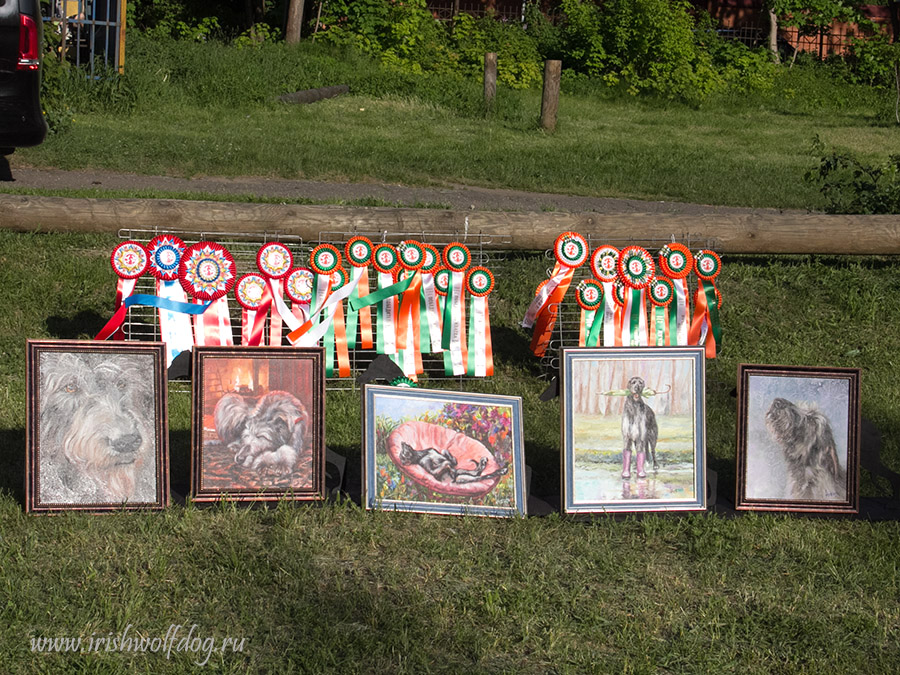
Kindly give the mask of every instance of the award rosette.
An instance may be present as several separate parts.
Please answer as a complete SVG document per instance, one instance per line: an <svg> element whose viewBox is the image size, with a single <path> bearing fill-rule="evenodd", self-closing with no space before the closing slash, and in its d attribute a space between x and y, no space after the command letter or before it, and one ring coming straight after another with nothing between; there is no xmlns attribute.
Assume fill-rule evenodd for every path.
<svg viewBox="0 0 900 675"><path fill-rule="evenodd" d="M688 303L689 293L687 278L694 267L694 259L689 249L682 244L673 242L662 247L658 256L658 265L661 272L667 277L672 280L675 291L674 307L676 311L677 341L671 344L687 345L690 319L690 311Z"/></svg>
<svg viewBox="0 0 900 675"><path fill-rule="evenodd" d="M442 260L450 275L448 293L444 304L442 334L442 349L449 353L449 359L445 356L445 374L462 375L466 373L466 352L468 347L465 336L465 307L464 303L466 270L471 266L471 253L466 246L458 242L453 242L443 247Z"/></svg>
<svg viewBox="0 0 900 675"><path fill-rule="evenodd" d="M649 346L648 334L646 303L646 290L655 276L655 267L653 258L647 250L639 246L629 246L621 250L618 261L618 272L620 278L627 288L622 326L622 344L626 346Z"/></svg>
<svg viewBox="0 0 900 675"><path fill-rule="evenodd" d="M529 306L521 325L526 328L533 327L531 350L536 356L541 356L545 353L558 313L558 309L572 280L575 270L586 262L590 253L586 239L580 234L573 232L566 232L558 236L554 244L554 255L556 262L548 283L541 288Z"/></svg>
<svg viewBox="0 0 900 675"><path fill-rule="evenodd" d="M234 289L235 296L238 303L242 308L242 315L241 344L247 346L259 346L264 343L263 337L266 317L272 301L271 291L267 279L259 274L250 273L244 275L237 280Z"/></svg>
<svg viewBox="0 0 900 675"><path fill-rule="evenodd" d="M672 345L677 344L677 332L676 315L672 306L676 295L674 283L666 277L660 276L654 279L649 288L649 299L653 306L652 315L652 321L654 340L656 346Z"/></svg>
<svg viewBox="0 0 900 675"><path fill-rule="evenodd" d="M690 344L705 345L707 358L714 358L722 344L721 327L719 313L720 300L717 296L718 292L714 282L721 270L721 260L717 254L709 250L699 250L694 257L694 271L698 278L698 286L695 298L695 306L688 339Z"/></svg>
<svg viewBox="0 0 900 675"><path fill-rule="evenodd" d="M395 284L395 274L399 266L398 252L391 244L381 243L372 250L372 265L377 273L377 290L363 297L354 298L350 303L351 308L358 311L365 307L377 304L376 317L376 353L393 355L397 353L396 340L397 335L396 322L397 309L395 296L403 292L412 280L407 279Z"/></svg>
<svg viewBox="0 0 900 675"><path fill-rule="evenodd" d="M149 257L149 271L156 279L156 297L181 304L187 303L188 299L178 279L180 260L186 248L185 242L175 235L159 235L150 240L147 246ZM193 344L193 338L190 318L188 314L159 307L158 311L161 337L166 345L168 367L180 352L190 350Z"/></svg>
<svg viewBox="0 0 900 675"><path fill-rule="evenodd" d="M187 248L182 256L179 266L179 279L184 290L198 305L206 300L210 303L202 314L195 317L194 327L195 335L195 344L202 346L210 345L233 346L233 339L228 308L227 295L235 284L235 262L230 253L220 244L209 241L202 241Z"/></svg>
<svg viewBox="0 0 900 675"><path fill-rule="evenodd" d="M137 280L147 270L149 263L149 257L147 249L140 243L136 241L125 241L115 247L111 255L111 265L118 278L115 299L115 313L121 308L126 298L133 293ZM124 340L125 336L120 324L112 335L113 340ZM124 322L124 315L121 320Z"/></svg>
<svg viewBox="0 0 900 675"><path fill-rule="evenodd" d="M271 242L260 247L257 254L257 267L267 280L270 288L270 294L275 310L271 314L269 330L269 344L273 346L280 346L282 341L282 323L287 323L289 327L296 328L300 324L294 325L295 318L283 300L284 290L284 279L289 273L293 265L293 257L290 251L284 244L277 242Z"/></svg>
<svg viewBox="0 0 900 675"><path fill-rule="evenodd" d="M314 279L314 274L309 268L297 267L290 271L284 282L285 292L292 302L292 313L302 326L308 316L311 302Z"/></svg>
<svg viewBox="0 0 900 675"><path fill-rule="evenodd" d="M363 236L354 236L346 243L344 251L345 258L351 267L353 272L351 282L356 284L349 297L347 319L348 349L355 349L356 343L357 325L359 325L360 339L360 347L364 349L373 349L372 323L370 306L365 306L358 310L353 308L353 302L358 298L366 296L369 292L369 281L368 268L372 260L373 244L369 239Z"/></svg>
<svg viewBox="0 0 900 675"><path fill-rule="evenodd" d="M617 337L616 326L616 310L614 285L618 277L618 264L619 250L615 247L606 244L595 249L591 255L590 265L593 275L602 284L604 300L603 311L603 346L615 346ZM619 335L619 345L622 339Z"/></svg>
<svg viewBox="0 0 900 675"><path fill-rule="evenodd" d="M579 346L598 347L601 330L603 325L602 314L598 318L597 313L602 311L605 306L604 289L598 281L592 279L581 281L576 288L576 300L581 309L579 337Z"/></svg>
<svg viewBox="0 0 900 675"><path fill-rule="evenodd" d="M435 288L435 274L441 267L441 255L433 245L423 244L425 260L421 269L422 283L420 315L424 320L420 329L420 348L422 353L440 353L442 349L441 316Z"/></svg>
<svg viewBox="0 0 900 675"><path fill-rule="evenodd" d="M334 308L332 312L332 321L324 337L324 343L326 351L326 376L331 378L334 374L333 364L336 356L337 360L339 377L349 377L351 372L350 366L349 351L347 343L342 299L348 294L341 290L351 291L350 282L350 277L344 267L339 267L333 270L331 277L331 294L328 301L334 302Z"/></svg>
<svg viewBox="0 0 900 675"><path fill-rule="evenodd" d="M468 341L468 375L478 377L492 376L494 371L493 366L491 332L489 312L488 297L493 290L495 285L493 274L485 267L477 266L469 269L466 279L466 287L471 299L470 303Z"/></svg>
<svg viewBox="0 0 900 675"><path fill-rule="evenodd" d="M311 307L307 320L288 334L288 341L297 346L314 346L330 330L336 306L343 297L330 298L333 274L341 265L341 254L335 245L324 243L316 246L311 250L309 268L314 272ZM346 295L351 291L347 288Z"/></svg>

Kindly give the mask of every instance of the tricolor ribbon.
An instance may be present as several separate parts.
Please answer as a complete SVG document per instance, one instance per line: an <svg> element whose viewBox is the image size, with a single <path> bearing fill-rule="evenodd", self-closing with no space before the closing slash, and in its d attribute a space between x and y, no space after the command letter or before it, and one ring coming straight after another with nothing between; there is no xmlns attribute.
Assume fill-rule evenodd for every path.
<svg viewBox="0 0 900 675"><path fill-rule="evenodd" d="M663 276L657 276L650 285L649 298L653 307L651 324L652 344L656 346L673 345L677 344L677 336L676 313L672 305L675 295L675 287L671 280Z"/></svg>
<svg viewBox="0 0 900 675"><path fill-rule="evenodd" d="M397 351L396 342L396 296L405 290L413 279L407 279L395 284L395 273L399 265L397 250L390 244L382 243L373 249L372 263L377 273L377 290L363 297L356 298L350 302L352 308L358 310L367 306L378 305L376 313L376 351L380 354L396 355Z"/></svg>
<svg viewBox="0 0 900 675"><path fill-rule="evenodd" d="M356 298L363 297L369 293L369 282L368 267L372 258L373 244L367 237L357 236L350 239L345 246L345 259L355 269L351 279L359 279L353 285L350 291L347 314L347 327L348 349L356 349L357 324L359 325L360 345L361 349L371 349L373 345L371 306L364 306L358 310L353 308L353 302ZM355 272L357 268L361 269L359 273Z"/></svg>
<svg viewBox="0 0 900 675"><path fill-rule="evenodd" d="M466 286L471 298L469 316L467 375L477 377L492 376L494 371L488 297L495 285L494 277L488 269L479 266L470 268L466 280Z"/></svg>
<svg viewBox="0 0 900 675"><path fill-rule="evenodd" d="M700 250L694 257L694 270L699 279L697 292L695 296L695 308L689 334L689 343L693 345L705 345L707 358L715 358L722 344L721 327L719 315L719 307L721 303L721 297L718 293L714 282L721 269L721 261L718 255L712 251L706 250Z"/></svg>
<svg viewBox="0 0 900 675"><path fill-rule="evenodd" d="M418 319L422 282L422 278L419 272L425 262L425 250L421 243L410 240L400 241L397 247L398 253L398 263L408 274L402 275L401 279L409 278L410 282L401 295L397 326L398 326L397 341L398 351L412 348L414 352L419 349L419 330Z"/></svg>
<svg viewBox="0 0 900 675"><path fill-rule="evenodd" d="M111 255L111 265L118 278L116 289L115 304L116 313L122 307L125 299L133 293L138 278L147 270L149 263L149 255L147 249L137 241L125 241L115 247ZM124 340L125 336L121 328L124 318L113 335L113 340Z"/></svg>
<svg viewBox="0 0 900 675"><path fill-rule="evenodd" d="M150 240L147 246L149 257L149 271L156 279L156 296L179 303L187 303L187 297L178 280L178 271L181 258L186 248L185 244L180 238L173 235L159 235ZM159 308L158 313L161 338L166 346L167 367L171 365L177 355L183 351L189 351L193 344L193 338L190 315L180 312L174 312Z"/></svg>
<svg viewBox="0 0 900 675"><path fill-rule="evenodd" d="M626 346L649 346L647 326L646 295L645 290L653 280L655 273L653 258L647 250L639 246L628 246L620 252L617 265L619 276L626 288L624 315L622 326L622 343Z"/></svg>
<svg viewBox="0 0 900 675"><path fill-rule="evenodd" d="M619 253L618 249L612 246L607 245L596 248L591 255L590 265L593 276L602 283L603 296L604 300L602 310L603 346L615 346L617 337L616 322L617 307L615 300L615 291L614 286L618 276L618 259ZM599 346L599 338L595 344ZM601 311L599 307L597 311Z"/></svg>
<svg viewBox="0 0 900 675"><path fill-rule="evenodd" d="M625 316L626 299L630 289L618 278L613 285L613 294L612 292L613 303L615 307L614 314L613 346L623 346L623 327Z"/></svg>
<svg viewBox="0 0 900 675"><path fill-rule="evenodd" d="M554 246L554 254L556 263L548 281L536 294L534 299L527 309L521 325L526 328L533 328L531 350L537 356L542 356L546 351L558 313L558 309L571 282L575 269L587 261L589 250L586 239L578 233L566 232L557 237Z"/></svg>
<svg viewBox="0 0 900 675"><path fill-rule="evenodd" d="M673 242L662 247L658 256L659 269L672 281L675 294L673 303L675 308L676 340L671 343L684 346L689 344L688 340L690 309L688 303L689 292L687 279L694 266L694 259L689 249L682 244Z"/></svg>
<svg viewBox="0 0 900 675"><path fill-rule="evenodd" d="M205 301L212 301L208 309L194 318L195 344L199 346L233 346L233 338L228 308L227 297L235 282L235 265L233 257L223 246L214 242L203 241L186 248L179 265L179 280L186 293L199 304Z"/></svg>
<svg viewBox="0 0 900 675"><path fill-rule="evenodd" d="M422 288L421 292L422 304L421 316L423 325L427 326L427 332L423 327L421 330L422 344L421 352L426 353L441 353L442 347L441 312L435 287L434 275L441 267L441 259L440 254L434 246L424 244L425 254L425 263L422 268Z"/></svg>
<svg viewBox="0 0 900 675"><path fill-rule="evenodd" d="M336 357L339 377L350 377L349 353L347 344L342 299L344 295L341 291L347 288L349 278L346 271L342 268L337 268L332 272L331 283L331 290L328 300L334 308L324 310L332 316L325 334L326 364L326 377L333 377L334 373L333 365Z"/></svg>
<svg viewBox="0 0 900 675"><path fill-rule="evenodd" d="M451 272L448 291L444 306L442 334L442 349L449 352L449 373L445 359L445 373L457 376L465 374L466 369L465 308L464 304L465 290L465 273L471 263L471 254L466 246L458 242L454 242L445 246L442 255L444 266Z"/></svg>
<svg viewBox="0 0 900 675"><path fill-rule="evenodd" d="M604 322L603 312L606 302L601 284L595 280L582 280L576 288L576 300L581 308L581 313L579 333L579 346L598 347Z"/></svg>
<svg viewBox="0 0 900 675"><path fill-rule="evenodd" d="M280 346L282 341L282 326L284 322L291 326L293 315L283 301L284 289L284 279L290 272L293 265L293 257L290 251L285 245L278 242L271 242L260 247L257 254L257 266L268 282L271 297L274 303L275 309L271 314L269 325L269 344L273 346Z"/></svg>
<svg viewBox="0 0 900 675"><path fill-rule="evenodd" d="M447 297L450 289L451 277L451 273L449 269L442 267L434 272L434 286L436 298L436 302L439 314L443 315L443 311L447 303ZM451 356L449 350L444 350L442 346L440 352L443 358L445 374L452 375L453 371L453 366Z"/></svg>
<svg viewBox="0 0 900 675"><path fill-rule="evenodd" d="M267 278L259 274L246 274L237 281L234 290L237 302L242 308L241 344L245 346L259 346L264 344L264 330L267 315L272 302L272 297Z"/></svg>

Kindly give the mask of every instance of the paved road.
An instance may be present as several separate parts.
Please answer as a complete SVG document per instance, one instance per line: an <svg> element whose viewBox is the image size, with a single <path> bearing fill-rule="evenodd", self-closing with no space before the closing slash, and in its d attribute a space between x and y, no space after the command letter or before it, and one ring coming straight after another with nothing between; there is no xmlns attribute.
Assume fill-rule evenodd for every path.
<svg viewBox="0 0 900 675"><path fill-rule="evenodd" d="M417 187L371 183L333 183L316 181L245 177L241 178L225 178L211 177L185 178L79 170L75 171L47 170L16 166L13 155L11 171L0 184L0 192L20 188L63 190L131 191L148 189L164 193L206 195L245 195L292 200L309 199L318 203L345 202L368 199L408 207L440 205L454 209L539 212L544 211L617 213L714 214L769 214L786 212L775 209L756 209L702 205L674 202L588 197L453 185L434 187Z"/></svg>

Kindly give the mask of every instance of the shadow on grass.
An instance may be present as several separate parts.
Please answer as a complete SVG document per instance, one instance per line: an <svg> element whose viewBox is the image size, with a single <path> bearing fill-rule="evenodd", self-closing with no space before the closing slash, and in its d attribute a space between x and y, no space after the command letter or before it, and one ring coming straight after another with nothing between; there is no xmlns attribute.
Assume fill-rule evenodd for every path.
<svg viewBox="0 0 900 675"><path fill-rule="evenodd" d="M67 317L55 316L48 317L45 322L48 333L52 338L61 339L77 339L83 335L96 335L108 321L109 317L104 317L96 312L83 310L72 316Z"/></svg>
<svg viewBox="0 0 900 675"><path fill-rule="evenodd" d="M8 491L16 501L24 507L25 497L25 454L26 450L24 429L2 429L0 433L0 445L4 450L0 455L0 491Z"/></svg>

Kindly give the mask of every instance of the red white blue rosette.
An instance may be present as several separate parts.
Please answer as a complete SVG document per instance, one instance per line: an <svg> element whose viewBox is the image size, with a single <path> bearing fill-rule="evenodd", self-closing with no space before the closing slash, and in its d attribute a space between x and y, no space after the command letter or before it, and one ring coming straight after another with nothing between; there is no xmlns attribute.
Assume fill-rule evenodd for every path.
<svg viewBox="0 0 900 675"><path fill-rule="evenodd" d="M114 271L121 279L137 279L148 269L149 257L147 250L141 243L134 241L125 241L115 247L111 255L111 264Z"/></svg>
<svg viewBox="0 0 900 675"><path fill-rule="evenodd" d="M251 273L243 275L236 283L234 290L236 299L239 305L245 309L250 310L257 310L266 302L267 288L268 286L266 278L259 274Z"/></svg>
<svg viewBox="0 0 900 675"><path fill-rule="evenodd" d="M221 245L210 241L203 241L190 246L185 250L179 265L179 279L186 292L195 299L212 301L225 296L235 284L235 262L230 252Z"/></svg>
<svg viewBox="0 0 900 675"><path fill-rule="evenodd" d="M186 244L179 237L172 235L159 235L150 240L147 246L149 261L149 272L156 278L163 281L175 281L178 277L180 260L186 248Z"/></svg>

